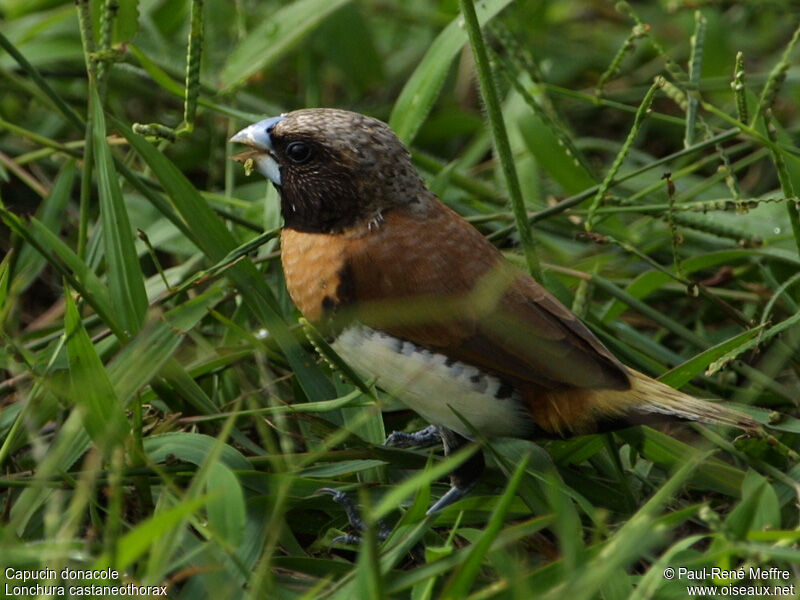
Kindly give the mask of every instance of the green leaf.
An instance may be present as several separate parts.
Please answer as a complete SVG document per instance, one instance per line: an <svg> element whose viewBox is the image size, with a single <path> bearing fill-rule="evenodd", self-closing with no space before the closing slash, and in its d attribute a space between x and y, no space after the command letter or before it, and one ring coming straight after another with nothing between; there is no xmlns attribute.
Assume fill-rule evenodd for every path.
<svg viewBox="0 0 800 600"><path fill-rule="evenodd" d="M794 325L800 321L800 313L797 313L763 332L763 334L750 339L737 346L724 354L710 365L707 371L707 375L711 375L715 373L732 361L742 353L761 344L766 342L783 331Z"/></svg>
<svg viewBox="0 0 800 600"><path fill-rule="evenodd" d="M10 277L10 265L13 254L8 251L0 263L0 332L2 332L7 311L12 307L7 302Z"/></svg>
<svg viewBox="0 0 800 600"><path fill-rule="evenodd" d="M382 59L375 46L374 37L378 31L364 16L365 4L351 3L332 14L313 36L314 49L322 53L345 74L355 87L358 93L363 94L374 88L383 79L383 64Z"/></svg>
<svg viewBox="0 0 800 600"><path fill-rule="evenodd" d="M538 165L546 172L569 194L576 194L595 185L595 181L592 177L574 157L568 153L549 127L542 120L538 115L530 114L518 119L517 124L523 140L527 148L534 156Z"/></svg>
<svg viewBox="0 0 800 600"><path fill-rule="evenodd" d="M122 328L129 335L134 334L142 325L148 306L148 301L144 285L144 280L134 242L133 232L123 199L110 149L106 139L105 120L100 99L95 87L92 87L91 103L93 114L93 144L98 183L98 190L103 228L104 243L110 292Z"/></svg>
<svg viewBox="0 0 800 600"><path fill-rule="evenodd" d="M598 588L620 569L626 569L640 556L659 541L665 533L664 529L655 526L661 509L680 489L680 488L703 463L708 454L695 452L684 460L669 479L650 498L604 545L599 554L589 561L578 577L567 578L566 585L544 597L549 599L566 598L573 600L588 600L596 597Z"/></svg>
<svg viewBox="0 0 800 600"><path fill-rule="evenodd" d="M269 17L262 20L232 52L222 69L220 80L223 89L228 89L240 83L254 73L270 66L289 52L297 45L332 12L346 4L350 0L299 0L282 8Z"/></svg>
<svg viewBox="0 0 800 600"><path fill-rule="evenodd" d="M123 43L131 41L135 36L138 30L139 12L139 0L117 0L118 6L117 16L114 25L114 39L115 43Z"/></svg>
<svg viewBox="0 0 800 600"><path fill-rule="evenodd" d="M445 589L439 597L443 598L462 598L466 597L482 566L486 554L502 529L506 515L527 467L531 455L525 455L518 463L498 504L491 516L486 528L478 541L474 544L465 560L456 571Z"/></svg>
<svg viewBox="0 0 800 600"><path fill-rule="evenodd" d="M388 123L406 145L412 142L438 96L453 61L469 38L462 24L462 18L460 14L438 35L407 82L396 101ZM480 25L485 24L509 4L512 0L490 0L475 7Z"/></svg>
<svg viewBox="0 0 800 600"><path fill-rule="evenodd" d="M343 475L356 473L382 466L388 464L387 461L370 459L358 459L341 461L328 465L319 465L301 470L301 476L312 478L332 478Z"/></svg>
<svg viewBox="0 0 800 600"><path fill-rule="evenodd" d="M747 330L736 335L700 353L660 376L659 380L673 387L678 389L701 372L710 364L718 359L731 353L737 355L749 347L749 342L761 332L764 326L762 325L751 329Z"/></svg>
<svg viewBox="0 0 800 600"><path fill-rule="evenodd" d="M124 412L102 363L88 335L83 326L75 304L70 294L66 294L65 331L73 399L83 410L84 425L92 440L101 448L121 441L123 436L131 430Z"/></svg>
<svg viewBox="0 0 800 600"><path fill-rule="evenodd" d="M38 465L37 476L42 477L63 473L70 469L80 457L84 455L91 444L85 425L85 416L80 409L76 408L59 427L54 441L48 446L44 459ZM31 520L50 496L53 490L36 486L25 488L17 499L10 512L10 529L21 535Z"/></svg>
<svg viewBox="0 0 800 600"><path fill-rule="evenodd" d="M182 523L184 519L201 508L210 501L211 497L207 496L202 496L181 503L169 509L159 513L137 525L134 529L119 539L113 562L111 556L107 553L99 557L95 564L95 569L101 570L106 567L113 566L120 570L124 570L140 557L144 555L150 547L156 544L166 536L173 535L173 529Z"/></svg>
<svg viewBox="0 0 800 600"><path fill-rule="evenodd" d="M579 515L572 501L566 492L564 484L559 478L556 473L551 471L545 474L546 478L544 487L547 494L550 511L556 517L553 525L553 529L558 539L565 574L568 578L574 576L580 564L584 548L582 541L582 527Z"/></svg>
<svg viewBox="0 0 800 600"><path fill-rule="evenodd" d="M122 350L109 364L107 369L118 397L124 404L138 391L152 380L177 350L185 336L185 332L189 330L206 315L209 309L224 298L225 291L216 289L191 299L164 314L161 319L145 326Z"/></svg>
<svg viewBox="0 0 800 600"><path fill-rule="evenodd" d="M634 446L644 457L665 469L674 469L685 463L697 454L697 450L686 444L667 435L647 427L637 427L616 432L615 435ZM692 479L692 483L704 489L714 490L732 497L738 497L740 493L740 488L744 475L742 471L723 462L718 459L710 458L697 467L695 475Z"/></svg>
<svg viewBox="0 0 800 600"><path fill-rule="evenodd" d="M202 434L187 432L172 432L163 434L150 435L144 441L144 450L153 462L162 462L171 457L200 466L213 449L216 443L215 438ZM246 458L237 450L228 445L223 445L220 462L232 470L248 470L252 468Z"/></svg>
<svg viewBox="0 0 800 600"><path fill-rule="evenodd" d="M779 528L781 524L780 513L780 505L775 491L766 478L751 469L746 475L742 484L742 500L726 518L725 522L731 534L737 539L745 539L750 531L756 531L768 528Z"/></svg>
<svg viewBox="0 0 800 600"><path fill-rule="evenodd" d="M245 529L246 512L243 491L237 478L229 468L218 462L212 465L206 481L206 490L209 495L210 499L206 508L209 524L212 530L227 543L234 547L239 546L243 540Z"/></svg>
<svg viewBox="0 0 800 600"><path fill-rule="evenodd" d="M678 541L660 556L658 560L652 564L646 573L642 576L636 589L633 594L628 597L628 600L643 600L656 597L656 591L667 582L664 577L664 569L673 563L673 557L682 552L701 540L705 537L701 535L694 535L682 539Z"/></svg>

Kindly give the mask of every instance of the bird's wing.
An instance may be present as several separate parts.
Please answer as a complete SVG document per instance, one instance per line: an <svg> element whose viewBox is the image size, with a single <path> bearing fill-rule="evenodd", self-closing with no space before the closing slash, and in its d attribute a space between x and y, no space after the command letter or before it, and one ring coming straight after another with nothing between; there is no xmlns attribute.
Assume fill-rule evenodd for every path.
<svg viewBox="0 0 800 600"><path fill-rule="evenodd" d="M582 322L533 279L510 266L495 247L467 222L435 199L426 209L390 211L378 229L352 239L345 257L344 275L350 288L347 300L358 306L358 317L368 325L520 383L540 388L627 389L630 385L626 370L604 347Z"/></svg>

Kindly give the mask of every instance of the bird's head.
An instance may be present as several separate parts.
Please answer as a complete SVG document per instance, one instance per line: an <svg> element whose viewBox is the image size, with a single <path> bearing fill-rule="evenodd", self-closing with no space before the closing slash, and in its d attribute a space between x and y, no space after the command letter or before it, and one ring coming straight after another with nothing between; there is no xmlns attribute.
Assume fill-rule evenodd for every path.
<svg viewBox="0 0 800 600"><path fill-rule="evenodd" d="M318 233L336 233L360 224L379 223L383 213L397 207L422 202L430 194L412 164L409 153L388 125L374 118L343 110L318 108L298 110L252 124L234 135L230 140L248 145L252 149L233 157L243 162L251 158L258 171L270 180L278 188L286 227L300 231Z"/></svg>

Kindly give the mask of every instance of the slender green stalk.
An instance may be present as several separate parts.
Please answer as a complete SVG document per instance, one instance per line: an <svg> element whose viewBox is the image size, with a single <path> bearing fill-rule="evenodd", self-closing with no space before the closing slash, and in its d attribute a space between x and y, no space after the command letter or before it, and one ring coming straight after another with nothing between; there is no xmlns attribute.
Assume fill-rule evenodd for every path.
<svg viewBox="0 0 800 600"><path fill-rule="evenodd" d="M31 189L44 199L48 194L48 189L43 185L34 177L18 165L9 157L0 151L0 165L2 165L17 176L17 177Z"/></svg>
<svg viewBox="0 0 800 600"><path fill-rule="evenodd" d="M794 200L787 202L787 207L788 215L799 256L800 254L800 213L798 213L800 206L800 200L797 198L793 183L788 171L786 163L782 154L778 151L771 150L771 156L776 169L783 194L789 199ZM773 142L776 141L776 134L774 129L771 125L771 110L768 109L763 116L764 126L768 135Z"/></svg>
<svg viewBox="0 0 800 600"><path fill-rule="evenodd" d="M188 132L193 131L197 107L197 103L200 90L200 70L202 53L204 28L203 15L204 0L192 0L191 11L191 23L187 49L187 57L185 85L184 119L180 131L184 130Z"/></svg>
<svg viewBox="0 0 800 600"><path fill-rule="evenodd" d="M731 87L734 91L737 110L737 118L740 122L744 123L748 122L748 111L746 98L745 75L743 52L737 52L734 73L734 78L731 83Z"/></svg>
<svg viewBox="0 0 800 600"><path fill-rule="evenodd" d="M599 78L595 91L595 95L599 97L603 95L605 84L610 81L619 70L622 60L635 48L635 41L646 36L647 27L640 24L636 24L617 51L608 67Z"/></svg>
<svg viewBox="0 0 800 600"><path fill-rule="evenodd" d="M502 114L500 103L493 76L486 47L472 0L460 0L461 8L473 52L481 90L495 145L508 189L512 208L529 272L538 280L542 280L541 269L535 247L530 224L527 217L526 210Z"/></svg>
<svg viewBox="0 0 800 600"><path fill-rule="evenodd" d="M84 158L81 179L79 213L79 223L77 247L78 258L85 259L88 234L89 211L91 202L94 155L92 139L94 127L93 119L92 94L89 94L89 104L87 108L87 118L85 127L84 146ZM97 63L92 58L96 48L92 26L89 0L77 0L76 5L87 72L89 89L98 83Z"/></svg>
<svg viewBox="0 0 800 600"><path fill-rule="evenodd" d="M519 70L518 65L514 65L507 57L497 56L497 65L526 103L548 128L557 140L559 144L576 164L591 174L591 169L589 163L567 134L564 125L558 122L544 109L521 83L517 74Z"/></svg>
<svg viewBox="0 0 800 600"><path fill-rule="evenodd" d="M613 162L603 181L599 186L590 205L585 225L586 231L591 231L594 225L595 217L595 211L599 206L617 174L625 158L629 152L653 101L656 91L663 86L663 78L659 76L651 86L644 98L635 116L633 125L622 147Z"/></svg>
<svg viewBox="0 0 800 600"><path fill-rule="evenodd" d="M98 88L101 98L105 98L110 62L114 59L111 50L111 43L113 26L119 9L119 0L104 0L102 8L100 33L99 42L99 54L103 55L103 59L97 60L97 72Z"/></svg>
<svg viewBox="0 0 800 600"><path fill-rule="evenodd" d="M78 17L79 26L84 52L84 56L86 67L90 80L96 80L97 72L97 67L92 57L97 50L93 29L90 5L90 0L75 0Z"/></svg>
<svg viewBox="0 0 800 600"><path fill-rule="evenodd" d="M689 104L686 92L671 82L665 80L662 89L664 95L671 99L682 111L687 112L688 110Z"/></svg>
<svg viewBox="0 0 800 600"><path fill-rule="evenodd" d="M593 104L597 106L612 108L633 114L637 113L638 107L602 97L598 97L587 93L562 87L548 82L541 82L540 84L546 91L567 97ZM653 110L650 114L649 118L678 126L684 126L685 120L677 116L662 113Z"/></svg>
<svg viewBox="0 0 800 600"><path fill-rule="evenodd" d="M138 123L134 123L132 127L133 131L138 134L143 136L175 142L177 139L176 131L171 127L157 123L150 123L146 124Z"/></svg>
<svg viewBox="0 0 800 600"><path fill-rule="evenodd" d="M779 91L785 81L788 70L791 64L791 54L800 37L800 25L798 25L783 54L781 59L773 68L762 90L753 118L751 126L755 126L756 120L767 110L771 108Z"/></svg>
<svg viewBox="0 0 800 600"><path fill-rule="evenodd" d="M598 275L593 275L590 280L597 288L605 292L629 306L634 310L651 319L669 331L700 348L704 348L707 344L706 340L696 334L660 311L650 306L644 302L622 290L610 281Z"/></svg>
<svg viewBox="0 0 800 600"><path fill-rule="evenodd" d="M92 187L92 178L94 158L94 152L92 140L93 132L93 120L91 108L87 114L86 131L84 142L84 148L83 165L81 179L79 213L79 223L77 249L77 254L81 259L85 259L88 235L89 217L89 209L91 201Z"/></svg>
<svg viewBox="0 0 800 600"><path fill-rule="evenodd" d="M688 103L686 119L686 127L684 141L684 147L690 147L694 142L695 138L697 115L699 88L701 76L703 56L703 49L707 22L700 11L695 11L695 30L690 42L690 48L688 94Z"/></svg>
<svg viewBox="0 0 800 600"><path fill-rule="evenodd" d="M577 147L569 134L569 129L560 116L555 105L550 102L542 86L543 76L538 67L524 48L507 28L495 22L492 27L492 31L502 45L504 50L502 54L498 52L492 52L496 64L528 105L544 123L575 163L583 168L590 175L592 171L590 164ZM536 87L540 89L539 100L535 99L532 94L521 82L520 77L521 73L527 73Z"/></svg>
<svg viewBox="0 0 800 600"><path fill-rule="evenodd" d="M686 83L687 79L687 75L653 35L648 24L644 23L629 3L625 0L620 0L615 4L618 11L632 18L641 29L644 35L648 38L653 49L661 56L665 63L665 67L670 75L681 85Z"/></svg>
<svg viewBox="0 0 800 600"><path fill-rule="evenodd" d="M191 133L194 129L199 96L201 89L200 72L204 34L204 21L203 16L204 0L192 0L190 30L187 43L187 51L184 92L184 114L183 119L179 126L174 128L160 123L134 123L132 129L137 134L170 142L174 142L183 135Z"/></svg>
<svg viewBox="0 0 800 600"><path fill-rule="evenodd" d="M667 195L668 199L667 221L670 229L673 258L673 267L680 278L685 277L682 271L681 262L679 256L678 248L682 240L676 224L674 211L675 205L675 185L671 177L671 174L667 173L663 178L666 182Z"/></svg>

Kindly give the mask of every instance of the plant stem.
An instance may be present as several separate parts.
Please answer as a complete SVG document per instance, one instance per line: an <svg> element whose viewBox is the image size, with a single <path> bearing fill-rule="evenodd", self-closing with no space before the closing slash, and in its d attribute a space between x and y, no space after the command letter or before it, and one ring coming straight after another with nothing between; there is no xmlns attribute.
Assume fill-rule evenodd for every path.
<svg viewBox="0 0 800 600"><path fill-rule="evenodd" d="M525 206L503 118L499 99L489 61L488 55L472 0L460 0L461 9L473 52L482 96L485 104L494 142L508 189L512 208L529 272L538 280L542 280L541 269L536 251L529 221L526 213Z"/></svg>

